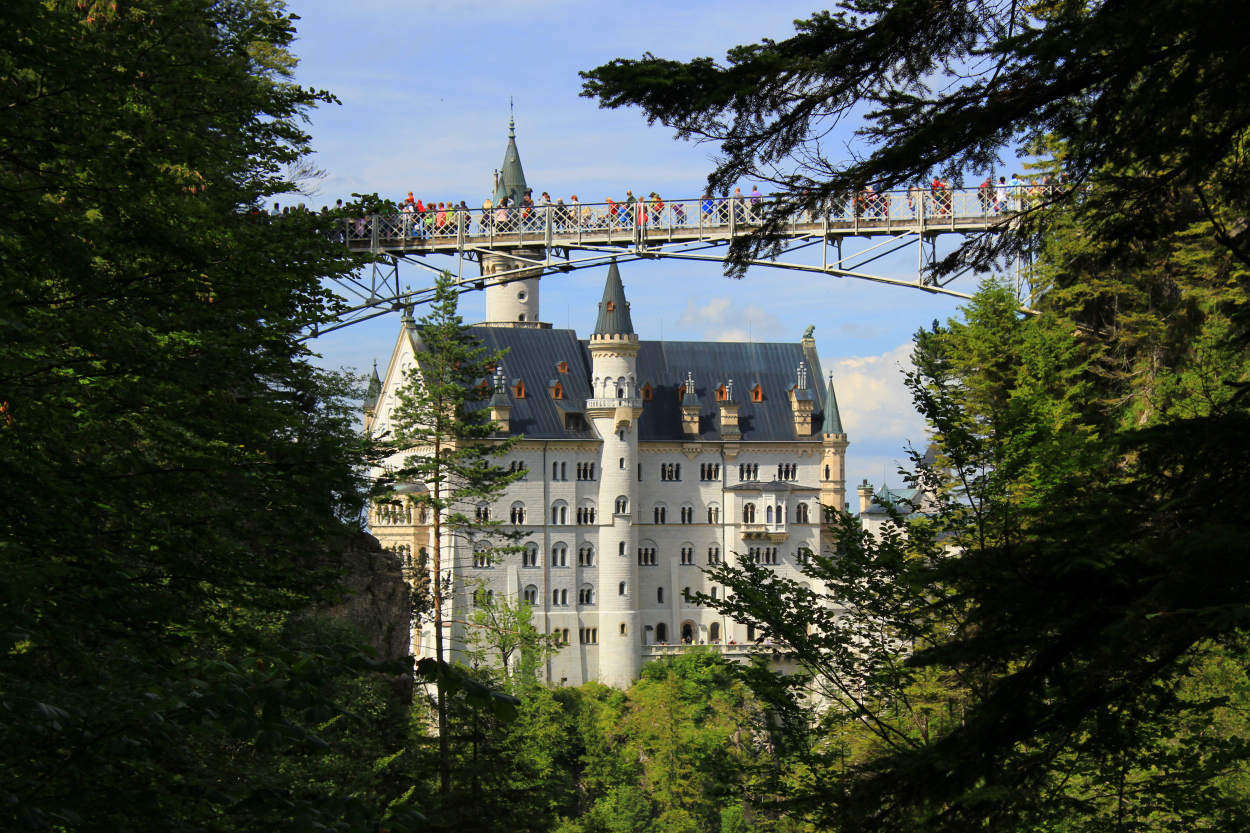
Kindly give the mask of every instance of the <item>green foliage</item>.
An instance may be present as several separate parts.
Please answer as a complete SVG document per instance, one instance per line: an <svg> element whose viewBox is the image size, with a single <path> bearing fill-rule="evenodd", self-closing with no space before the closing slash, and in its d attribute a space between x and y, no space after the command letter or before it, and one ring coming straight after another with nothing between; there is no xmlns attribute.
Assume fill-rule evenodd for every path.
<svg viewBox="0 0 1250 833"><path fill-rule="evenodd" d="M470 630L466 634L466 653L471 663L477 666L494 664L503 671L505 688L512 693L520 693L534 688L538 683L538 676L546 662L560 650L560 640L556 634L545 634L537 630L533 623L532 605L522 600L483 598L479 596L476 606L469 617Z"/></svg>

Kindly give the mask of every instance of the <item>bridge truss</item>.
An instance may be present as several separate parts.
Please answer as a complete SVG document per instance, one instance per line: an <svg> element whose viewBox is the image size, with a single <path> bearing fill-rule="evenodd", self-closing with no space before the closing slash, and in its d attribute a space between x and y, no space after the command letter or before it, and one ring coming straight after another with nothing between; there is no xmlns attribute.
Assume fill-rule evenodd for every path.
<svg viewBox="0 0 1250 833"><path fill-rule="evenodd" d="M350 305L334 323L310 334L314 337L430 300L434 275L447 271L456 277L465 292L479 290L491 284L603 266L609 261L665 259L724 263L729 243L756 230L760 207L745 199L702 198L691 200L555 205L513 208L425 210L340 219L335 234L351 251L381 255L384 259L353 276L335 281ZM972 296L948 288L963 272L938 281L932 274L940 236L1000 233L1010 227L1012 216L1045 196L1036 186L1006 194L977 189L919 190L865 194L822 212L800 212L791 217L784 231L781 257L775 260L751 260L752 265L870 281L963 298ZM916 277L905 279L867 271L864 267L914 247ZM416 289L400 285L399 264L407 263L431 274L429 285ZM465 275L494 255L516 266L482 275ZM819 246L819 263L793 261L790 254Z"/></svg>

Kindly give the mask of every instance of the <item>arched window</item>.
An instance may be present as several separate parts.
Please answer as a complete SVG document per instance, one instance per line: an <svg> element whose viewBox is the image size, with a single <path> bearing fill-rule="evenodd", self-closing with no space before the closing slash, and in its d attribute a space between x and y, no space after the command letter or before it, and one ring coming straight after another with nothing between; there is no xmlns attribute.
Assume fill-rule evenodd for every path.
<svg viewBox="0 0 1250 833"><path fill-rule="evenodd" d="M805 503L799 503L796 508L796 523L801 524L805 524L809 523L809 506Z"/></svg>
<svg viewBox="0 0 1250 833"><path fill-rule="evenodd" d="M625 470L625 459L626 458L622 457L619 460L619 468L623 470L624 468Z"/></svg>
<svg viewBox="0 0 1250 833"><path fill-rule="evenodd" d="M690 594L690 588L691 587L687 586L683 588L683 598L689 598Z"/></svg>
<svg viewBox="0 0 1250 833"><path fill-rule="evenodd" d="M719 506L715 505L710 505L707 510L707 522L710 524L717 524L720 522L719 517Z"/></svg>
<svg viewBox="0 0 1250 833"><path fill-rule="evenodd" d="M551 567L563 567L567 566L567 546L561 543L557 543L552 548Z"/></svg>
<svg viewBox="0 0 1250 833"><path fill-rule="evenodd" d="M589 584L583 584L579 591L578 602L579 605L589 605L594 604L594 593L593 586Z"/></svg>
<svg viewBox="0 0 1250 833"><path fill-rule="evenodd" d="M682 644L694 644L696 629L693 622L686 622L682 624Z"/></svg>
<svg viewBox="0 0 1250 833"><path fill-rule="evenodd" d="M595 522L595 508L592 502L586 501L577 510L577 525L593 525Z"/></svg>
<svg viewBox="0 0 1250 833"><path fill-rule="evenodd" d="M552 480L559 480L559 463L553 461L552 466Z"/></svg>
<svg viewBox="0 0 1250 833"><path fill-rule="evenodd" d="M619 496L615 502L615 514L620 515L627 514L629 513L628 502L628 498L625 496Z"/></svg>
<svg viewBox="0 0 1250 833"><path fill-rule="evenodd" d="M710 597L715 601L718 597L718 588L714 586L710 590Z"/></svg>
<svg viewBox="0 0 1250 833"><path fill-rule="evenodd" d="M771 524L773 523L773 507L769 505L766 509L766 523Z"/></svg>
<svg viewBox="0 0 1250 833"><path fill-rule="evenodd" d="M510 522L515 525L525 524L526 520L525 505L519 501L512 504L510 512Z"/></svg>
<svg viewBox="0 0 1250 833"><path fill-rule="evenodd" d="M626 555L626 544L624 541L620 541L618 547L618 555L622 556Z"/></svg>
<svg viewBox="0 0 1250 833"><path fill-rule="evenodd" d="M476 568L489 568L491 565L491 559L489 553L485 550L474 550L473 565Z"/></svg>
<svg viewBox="0 0 1250 833"><path fill-rule="evenodd" d="M523 595L525 602L534 606L537 603L538 593L537 587L533 585L528 585L525 589Z"/></svg>
<svg viewBox="0 0 1250 833"><path fill-rule="evenodd" d="M708 549L708 565L718 565L720 562L720 554L718 546L710 546Z"/></svg>
<svg viewBox="0 0 1250 833"><path fill-rule="evenodd" d="M830 477L830 468L827 464L824 467L824 479L829 481Z"/></svg>
<svg viewBox="0 0 1250 833"><path fill-rule="evenodd" d="M709 642L712 644L720 644L720 624L714 622L709 627Z"/></svg>
<svg viewBox="0 0 1250 833"><path fill-rule="evenodd" d="M619 630L621 636L627 636L627 627L626 623L620 623Z"/></svg>
<svg viewBox="0 0 1250 833"><path fill-rule="evenodd" d="M694 565L694 549L693 545L687 544L683 544L681 548L681 559L680 563L683 565Z"/></svg>
<svg viewBox="0 0 1250 833"><path fill-rule="evenodd" d="M551 525L567 525L568 509L567 504L563 501L558 501L552 506Z"/></svg>
<svg viewBox="0 0 1250 833"><path fill-rule="evenodd" d="M747 524L751 524L755 523L755 505L752 503L746 503L743 507L743 523Z"/></svg>
<svg viewBox="0 0 1250 833"><path fill-rule="evenodd" d="M666 507L662 504L657 504L654 509L654 524L666 524Z"/></svg>
<svg viewBox="0 0 1250 833"><path fill-rule="evenodd" d="M531 546L522 553L523 563L523 567L535 568L539 566L538 562L539 560L538 550L536 546Z"/></svg>
<svg viewBox="0 0 1250 833"><path fill-rule="evenodd" d="M641 566L657 566L657 549L653 546L643 546L638 549L638 564Z"/></svg>
<svg viewBox="0 0 1250 833"><path fill-rule="evenodd" d="M747 642L756 642L755 628L753 625L747 625Z"/></svg>
<svg viewBox="0 0 1250 833"><path fill-rule="evenodd" d="M489 504L484 501L477 504L475 511L475 517L477 521L485 522L490 520L490 511Z"/></svg>
<svg viewBox="0 0 1250 833"><path fill-rule="evenodd" d="M656 638L656 644L667 644L668 638L667 631L667 627L665 623L658 623L655 628Z"/></svg>
<svg viewBox="0 0 1250 833"><path fill-rule="evenodd" d="M664 591L663 587L657 587L657 601L660 605L664 603Z"/></svg>
<svg viewBox="0 0 1250 833"><path fill-rule="evenodd" d="M622 596L626 595L627 589L627 583L623 581L618 584L618 595Z"/></svg>
<svg viewBox="0 0 1250 833"><path fill-rule="evenodd" d="M562 630L562 641L566 644L568 644L570 640L570 632L567 628Z"/></svg>

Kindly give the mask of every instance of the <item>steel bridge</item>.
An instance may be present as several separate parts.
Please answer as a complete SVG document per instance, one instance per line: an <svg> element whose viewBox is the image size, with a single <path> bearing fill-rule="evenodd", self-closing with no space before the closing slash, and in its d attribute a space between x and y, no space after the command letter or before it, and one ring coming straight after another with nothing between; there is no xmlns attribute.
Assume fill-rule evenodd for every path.
<svg viewBox="0 0 1250 833"><path fill-rule="evenodd" d="M334 234L352 251L381 255L383 259L355 276L337 281L350 306L334 324L312 333L313 337L429 300L433 288L401 288L398 268L401 261L436 274L449 270L469 292L487 285L605 265L609 260L666 259L724 262L729 242L756 231L766 205L747 197L666 200L650 198L632 203L563 203L509 207L428 209L420 213L408 205L401 212L340 219ZM865 192L819 211L798 212L790 217L782 233L782 255L819 246L819 263L782 259L749 261L754 265L877 282L963 298L972 296L948 288L963 272L939 281L932 276L940 236L999 233L1009 228L1015 215L1046 196L1044 186L1027 184L989 189L916 188L908 191ZM865 272L868 265L912 247L916 248L914 280ZM466 275L466 262L478 264L481 275ZM493 260L489 274L482 261Z"/></svg>

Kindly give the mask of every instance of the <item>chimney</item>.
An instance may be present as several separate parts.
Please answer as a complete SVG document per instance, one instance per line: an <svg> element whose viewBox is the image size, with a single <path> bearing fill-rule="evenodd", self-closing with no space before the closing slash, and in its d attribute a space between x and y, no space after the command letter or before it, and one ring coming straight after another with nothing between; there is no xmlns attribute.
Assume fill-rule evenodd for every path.
<svg viewBox="0 0 1250 833"><path fill-rule="evenodd" d="M700 403L696 393L692 373L688 372L687 380L683 383L683 392L681 406L683 432L686 438L690 439L699 437L699 421Z"/></svg>
<svg viewBox="0 0 1250 833"><path fill-rule="evenodd" d="M719 402L720 433L723 439L737 439L741 437L738 419L739 404L734 395L732 378L725 385L725 399Z"/></svg>
<svg viewBox="0 0 1250 833"><path fill-rule="evenodd" d="M796 384L791 388L790 393L795 429L798 436L810 436L812 432L812 415L814 410L815 400L808 386L806 363L801 361L798 366Z"/></svg>
<svg viewBox="0 0 1250 833"><path fill-rule="evenodd" d="M873 488L865 478L857 489L860 507L859 506L860 515L866 512L872 507L873 495Z"/></svg>
<svg viewBox="0 0 1250 833"><path fill-rule="evenodd" d="M510 431L509 426L511 405L507 391L505 369L500 365L496 370L493 380L494 392L490 400L490 417L492 421L498 423L499 427L496 433L507 435Z"/></svg>

